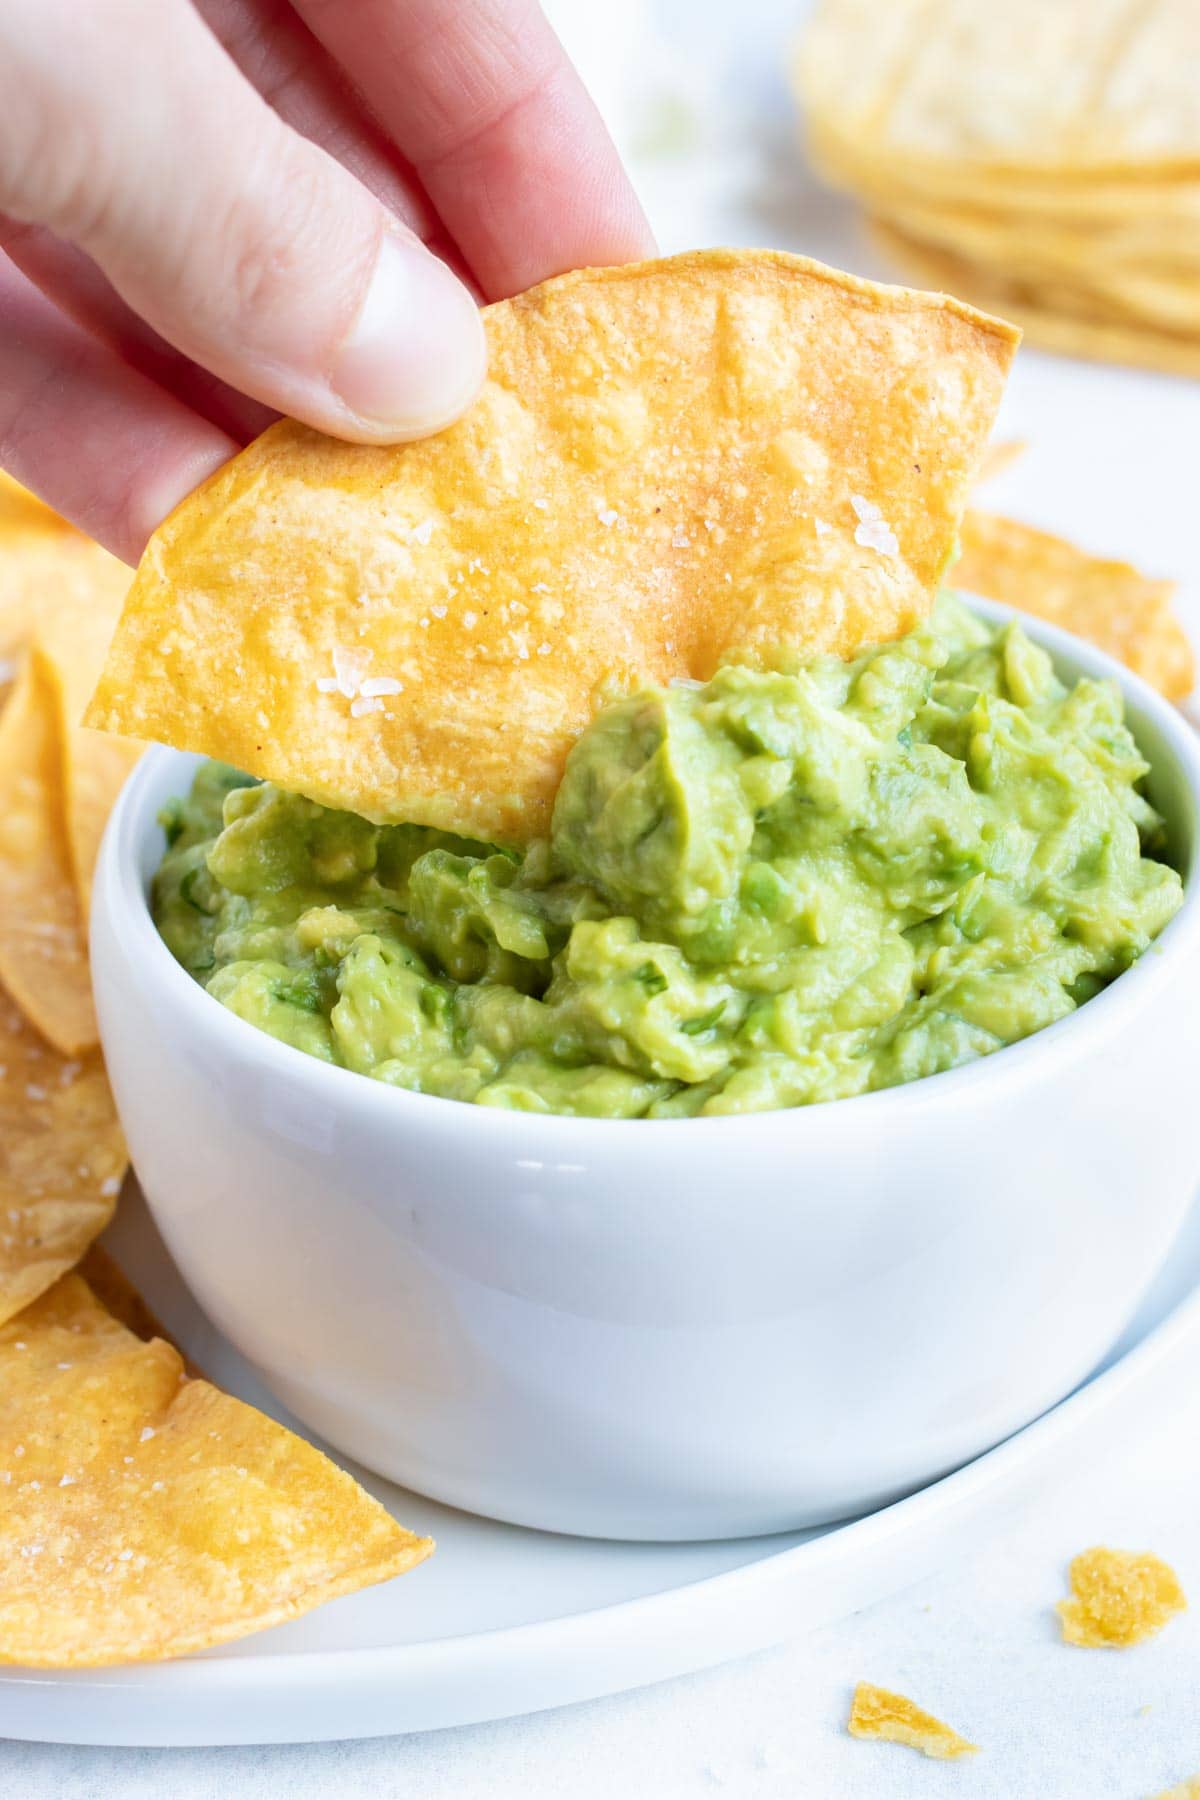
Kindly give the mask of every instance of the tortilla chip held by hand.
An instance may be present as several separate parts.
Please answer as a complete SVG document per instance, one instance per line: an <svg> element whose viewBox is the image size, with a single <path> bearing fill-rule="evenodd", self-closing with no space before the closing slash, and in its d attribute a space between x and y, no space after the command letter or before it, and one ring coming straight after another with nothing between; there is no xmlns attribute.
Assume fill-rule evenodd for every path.
<svg viewBox="0 0 1200 1800"><path fill-rule="evenodd" d="M205 752L331 806L516 842L544 833L568 748L604 697L677 678L706 678L724 660L778 663L824 651L845 655L904 632L926 614L947 562L1019 334L947 297L882 287L779 252L706 251L650 263L571 273L485 310L491 373L464 418L433 439L381 448L348 445L282 420L184 502L150 541L88 717L90 725Z"/></svg>

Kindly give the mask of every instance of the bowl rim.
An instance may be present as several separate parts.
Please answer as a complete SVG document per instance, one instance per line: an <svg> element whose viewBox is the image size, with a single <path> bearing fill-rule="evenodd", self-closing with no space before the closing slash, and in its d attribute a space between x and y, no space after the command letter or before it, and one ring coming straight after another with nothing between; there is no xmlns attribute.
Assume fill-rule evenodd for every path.
<svg viewBox="0 0 1200 1800"><path fill-rule="evenodd" d="M1044 621L968 592L957 590L972 609L997 624L1017 619L1031 638L1077 675L1115 680L1127 707L1159 736L1181 775L1190 807L1191 866L1185 879L1183 904L1147 952L1079 1010L987 1056L896 1086L834 1100L753 1112L666 1119L623 1119L511 1110L414 1092L323 1061L270 1035L220 1004L177 963L155 927L140 869L146 832L157 828L158 780L170 764L203 760L190 752L153 744L128 779L109 818L97 864L92 913L92 956L97 968L106 952L103 935L106 924L188 1035L207 1038L228 1065L252 1066L291 1087L308 1087L321 1104L378 1112L383 1124L442 1126L496 1139L500 1150L534 1130L556 1140L578 1139L584 1131L603 1131L613 1138L632 1133L645 1147L667 1134L677 1149L685 1126L711 1140L765 1132L818 1141L847 1129L885 1125L899 1107L909 1115L958 1104L983 1082L994 1088L997 1102L1007 1089L1053 1077L1056 1069L1100 1050L1121 1032L1122 1022L1175 984L1174 965L1200 949L1200 735L1177 709L1132 671L1090 643Z"/></svg>

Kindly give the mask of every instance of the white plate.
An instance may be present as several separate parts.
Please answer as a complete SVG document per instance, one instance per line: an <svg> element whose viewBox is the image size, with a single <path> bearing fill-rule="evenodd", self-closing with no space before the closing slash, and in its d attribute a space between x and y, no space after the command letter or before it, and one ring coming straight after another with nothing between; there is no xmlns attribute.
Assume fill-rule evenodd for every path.
<svg viewBox="0 0 1200 1800"><path fill-rule="evenodd" d="M422 1730L530 1712L626 1689L726 1660L837 1619L919 1579L967 1546L1025 1490L1046 1485L1137 1409L1175 1384L1190 1392L1200 1343L1200 1205L1196 1206L1145 1304L1102 1370L1041 1420L955 1474L862 1520L821 1531L708 1545L634 1545L552 1536L472 1518L366 1477L365 1481L407 1524L438 1538L438 1555L411 1575L325 1607L295 1623L174 1663L60 1674L0 1669L0 1737L79 1743L166 1746L312 1741ZM127 1195L107 1242L173 1335L218 1382L284 1418L249 1370L199 1313L167 1257L138 1195Z"/></svg>

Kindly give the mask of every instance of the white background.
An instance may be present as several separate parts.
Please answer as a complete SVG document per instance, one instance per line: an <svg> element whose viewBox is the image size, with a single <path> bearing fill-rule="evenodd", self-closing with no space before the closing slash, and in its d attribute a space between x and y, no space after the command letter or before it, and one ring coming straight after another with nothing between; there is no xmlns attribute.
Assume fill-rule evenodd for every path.
<svg viewBox="0 0 1200 1800"><path fill-rule="evenodd" d="M423 1800L686 1800L702 1796L758 1800L869 1800L955 1794L965 1800L1145 1800L1200 1768L1200 1437L1185 1386L1149 1403L1138 1439L1122 1438L1100 1462L1051 1474L1037 1504L1006 1517L966 1562L841 1624L722 1670L553 1714L400 1740L281 1748L180 1751L83 1750L9 1743L0 1745L2 1792L26 1800L155 1796L413 1796ZM781 245L878 275L848 207L821 191L803 169L784 74L785 53L804 5L797 0L558 0L550 9L591 80L631 161L664 249L716 242ZM986 503L1181 580L1183 615L1200 638L1200 508L1196 491L1200 385L1021 352L999 433L1029 439L1027 455L989 489ZM1073 1552L1101 1541L1155 1549L1173 1563L1198 1605L1153 1643L1129 1653L1087 1652L1062 1647L1052 1609ZM969 1762L935 1765L898 1746L858 1744L843 1733L850 1689L860 1677L900 1688L984 1746Z"/></svg>

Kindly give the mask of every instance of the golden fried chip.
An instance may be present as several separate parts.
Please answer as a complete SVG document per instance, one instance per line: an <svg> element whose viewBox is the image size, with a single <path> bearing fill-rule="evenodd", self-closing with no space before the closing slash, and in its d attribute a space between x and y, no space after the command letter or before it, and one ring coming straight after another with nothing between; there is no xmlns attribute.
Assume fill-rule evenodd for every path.
<svg viewBox="0 0 1200 1800"><path fill-rule="evenodd" d="M881 25L870 0L820 0L795 64L810 152L829 180L857 195L878 218L877 240L904 272L1003 311L1026 327L1031 342L1065 353L1200 375L1200 106L1193 72L1200 54L1200 11L1191 0L1094 0L1088 5L1046 5L1043 0L1007 0L1002 17L976 0L895 0Z"/></svg>
<svg viewBox="0 0 1200 1800"><path fill-rule="evenodd" d="M75 1057L96 1044L98 1038L80 909L72 878L63 813L62 770L52 678L39 651L26 658L12 695L0 718L0 980L36 1027L64 1056Z"/></svg>
<svg viewBox="0 0 1200 1800"><path fill-rule="evenodd" d="M86 917L90 907L92 876L108 816L143 746L133 741L78 726L69 731L65 744L65 811L68 847L78 899Z"/></svg>
<svg viewBox="0 0 1200 1800"><path fill-rule="evenodd" d="M124 565L11 482L0 488L0 658L36 642L44 652L56 702L63 771L63 798L67 845L80 902L86 914L95 857L109 810L141 747L82 727L82 715L98 675L131 577Z"/></svg>
<svg viewBox="0 0 1200 1800"><path fill-rule="evenodd" d="M71 606L76 617L83 617L95 610L111 623L116 620L132 577L126 565L47 510L43 518L33 514L0 531L0 657L10 657L32 639L39 621L53 605Z"/></svg>
<svg viewBox="0 0 1200 1800"><path fill-rule="evenodd" d="M979 1747L964 1739L951 1728L901 1695L861 1681L855 1688L847 1728L850 1734L860 1738L892 1741L904 1744L931 1758L950 1759L977 1752Z"/></svg>
<svg viewBox="0 0 1200 1800"><path fill-rule="evenodd" d="M1021 458L1028 447L1027 439L1006 439L990 442L984 450L976 480L977 485L993 480Z"/></svg>
<svg viewBox="0 0 1200 1800"><path fill-rule="evenodd" d="M908 205L1023 218L1036 229L1059 223L1070 229L1129 231L1157 247L1186 251L1188 233L1200 220L1200 180L1182 175L1150 180L1136 169L1108 174L1064 175L1053 171L986 168L964 159L911 159L881 150L868 140L845 138L822 113L809 110L806 120L808 145L814 161L835 186L846 187L885 210Z"/></svg>
<svg viewBox="0 0 1200 1800"><path fill-rule="evenodd" d="M275 426L181 505L151 541L128 601L88 723L207 752L334 806L506 840L544 831L566 752L604 693L682 677L707 677L722 660L855 649L906 630L924 614L943 569L1016 342L1011 329L951 302L880 287L781 253L709 251L651 263L565 275L486 311L491 375L464 419L434 439L387 448L345 445L287 421Z"/></svg>
<svg viewBox="0 0 1200 1800"><path fill-rule="evenodd" d="M1046 0L1006 0L1001 14L976 0L893 0L882 9L868 0L821 0L801 48L798 72L804 99L816 119L843 138L870 146L871 154L907 165L959 163L981 181L988 174L1039 172L1061 177L1086 173L1194 177L1200 169L1200 106L1194 72L1200 57L1200 13L1191 0L1158 0L1157 4L1131 7L1128 0L1091 0L1085 5L1046 4Z"/></svg>
<svg viewBox="0 0 1200 1800"><path fill-rule="evenodd" d="M0 468L0 531L5 532L13 525L35 524L43 528L50 527L69 529L65 521L37 496L25 488L4 470Z"/></svg>
<svg viewBox="0 0 1200 1800"><path fill-rule="evenodd" d="M960 535L962 553L949 578L953 585L1021 609L1092 642L1126 664L1172 700L1189 694L1195 682L1195 661L1185 631L1170 606L1175 584L1145 576L1128 563L1096 557L1064 540L1013 520L973 509L965 515Z"/></svg>
<svg viewBox="0 0 1200 1800"><path fill-rule="evenodd" d="M413 1536L319 1451L263 1415L201 1380L187 1380L178 1352L159 1339L144 1343L108 1314L80 1276L70 1274L0 1331L0 1662L62 1668L166 1658L196 1651L293 1618L330 1599L404 1572L430 1555L433 1542Z"/></svg>
<svg viewBox="0 0 1200 1800"><path fill-rule="evenodd" d="M1087 1647L1131 1647L1157 1634L1175 1613L1186 1610L1186 1599L1174 1571L1153 1553L1124 1551L1098 1546L1077 1555L1070 1565L1071 1598L1057 1603L1065 1643Z"/></svg>
<svg viewBox="0 0 1200 1800"><path fill-rule="evenodd" d="M1018 292L1023 287L1089 317L1130 328L1194 338L1200 329L1200 259L1172 257L1119 230L1074 233L1055 222L1039 233L1021 219L969 218L960 213L894 204L884 207L890 228L910 244L959 259L985 271L993 270Z"/></svg>
<svg viewBox="0 0 1200 1800"><path fill-rule="evenodd" d="M0 1323L6 1322L74 1266L111 1217L126 1162L124 1142L99 1052L68 1060L47 1046L10 999L0 990Z"/></svg>
<svg viewBox="0 0 1200 1800"><path fill-rule="evenodd" d="M128 739L90 729L80 722L101 670L128 583L127 579L119 588L65 583L46 594L36 621L33 640L41 651L54 691L63 764L63 800L67 845L77 892L85 917L89 908L92 874L108 815L143 746Z"/></svg>
<svg viewBox="0 0 1200 1800"><path fill-rule="evenodd" d="M1053 291L1045 284L1015 282L1005 274L918 242L878 218L871 221L871 234L886 257L911 278L937 290L945 288L970 295L977 304L1001 309L1020 324L1030 343L1056 353L1191 376L1200 376L1200 337L1183 332L1168 332L1113 316L1089 316L1081 311L1079 297Z"/></svg>

